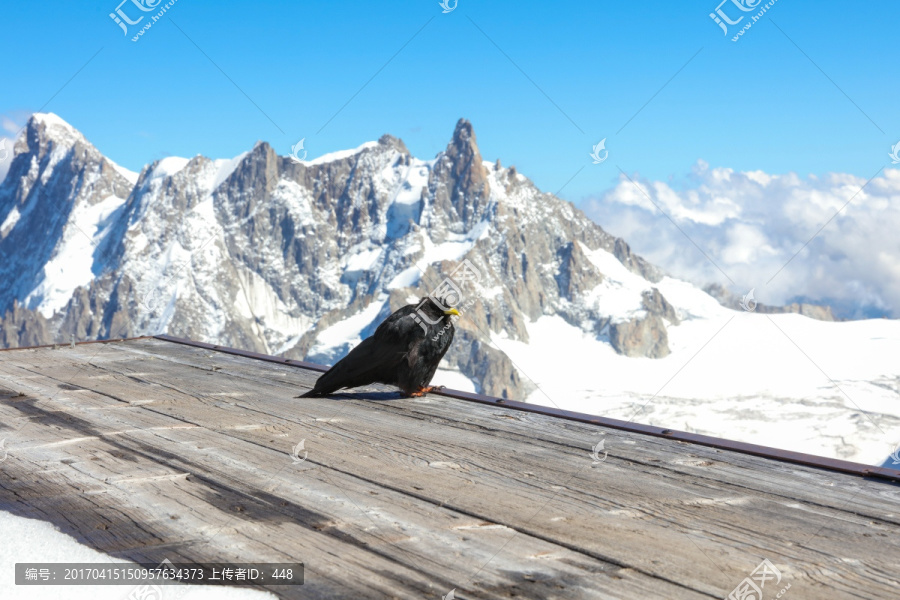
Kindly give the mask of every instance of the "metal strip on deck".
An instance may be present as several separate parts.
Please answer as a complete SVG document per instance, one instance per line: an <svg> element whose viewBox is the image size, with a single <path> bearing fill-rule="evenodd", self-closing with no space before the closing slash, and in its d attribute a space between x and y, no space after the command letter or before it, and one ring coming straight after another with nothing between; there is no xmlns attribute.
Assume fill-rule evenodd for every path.
<svg viewBox="0 0 900 600"><path fill-rule="evenodd" d="M432 393L461 400L549 416L657 437L767 458L775 460L885 481L900 482L900 470L830 458L676 430L548 407L455 390L444 389ZM288 365L324 373L329 367L313 363L289 359L165 335L156 335L156 339L264 361Z"/></svg>
<svg viewBox="0 0 900 600"><path fill-rule="evenodd" d="M75 345L106 344L120 342L132 341L145 339L158 338L159 336L146 335L126 338L119 338L92 340L79 342L75 342ZM4 348L0 348L0 352L6 352L16 350L29 350L45 348L57 348L71 346L70 342L65 343L49 344L33 346Z"/></svg>

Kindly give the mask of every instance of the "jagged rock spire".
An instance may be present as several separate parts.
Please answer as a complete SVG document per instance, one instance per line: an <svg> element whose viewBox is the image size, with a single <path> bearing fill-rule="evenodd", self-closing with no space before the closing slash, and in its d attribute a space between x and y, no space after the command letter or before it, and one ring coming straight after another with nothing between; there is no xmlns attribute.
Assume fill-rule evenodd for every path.
<svg viewBox="0 0 900 600"><path fill-rule="evenodd" d="M431 188L434 193L435 204L438 208L455 212L466 228L481 220L490 195L487 171L483 165L474 130L470 121L463 118L457 122L452 138L435 167Z"/></svg>

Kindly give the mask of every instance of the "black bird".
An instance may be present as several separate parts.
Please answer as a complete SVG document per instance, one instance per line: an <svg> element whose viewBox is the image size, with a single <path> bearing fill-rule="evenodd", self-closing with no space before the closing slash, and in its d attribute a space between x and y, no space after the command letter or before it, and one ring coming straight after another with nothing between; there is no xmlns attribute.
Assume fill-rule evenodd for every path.
<svg viewBox="0 0 900 600"><path fill-rule="evenodd" d="M444 309L429 297L417 304L407 305L397 310L378 326L373 335L365 339L318 379L313 389L299 397L319 397L326 396L342 388L350 388L377 383L381 383L398 386L406 396L416 397L437 389L429 385L442 358L449 348L454 336L454 327L451 316L460 316L456 308Z"/></svg>

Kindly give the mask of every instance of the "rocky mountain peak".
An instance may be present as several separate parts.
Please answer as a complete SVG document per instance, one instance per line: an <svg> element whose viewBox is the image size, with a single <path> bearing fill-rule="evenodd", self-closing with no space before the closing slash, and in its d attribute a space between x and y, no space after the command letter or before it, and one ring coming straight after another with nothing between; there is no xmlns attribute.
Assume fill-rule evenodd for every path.
<svg viewBox="0 0 900 600"><path fill-rule="evenodd" d="M481 157L478 147L474 129L471 122L464 118L460 118L456 124L453 135L448 145L446 153L449 157L456 159L461 159L465 162L469 162L475 160L480 163Z"/></svg>
<svg viewBox="0 0 900 600"><path fill-rule="evenodd" d="M60 141L86 141L83 135L71 125L53 113L34 113L29 119L26 126L27 134L29 138L54 139Z"/></svg>
<svg viewBox="0 0 900 600"><path fill-rule="evenodd" d="M15 155L0 188L0 277L6 284L0 288L0 311L10 310L16 302L27 309L40 310L47 318L64 306L79 283L87 284L99 270L107 248L104 244L109 215L115 213L132 191L131 173L110 162L73 127L55 115L38 113L32 116L15 145ZM60 284L59 279L67 279L67 284Z"/></svg>
<svg viewBox="0 0 900 600"><path fill-rule="evenodd" d="M409 151L402 140L389 134L384 134L378 139L378 145L393 149L402 154L408 155Z"/></svg>
<svg viewBox="0 0 900 600"><path fill-rule="evenodd" d="M53 113L35 113L29 119L22 135L17 138L14 147L14 156L10 164L8 178L24 177L19 186L19 192L31 187L34 177L45 179L57 169L89 175L95 183L100 180L109 181L113 193L121 197L127 196L137 176L108 159L74 127ZM91 194L90 203L96 202L96 196ZM79 181L79 186L91 182Z"/></svg>
<svg viewBox="0 0 900 600"><path fill-rule="evenodd" d="M80 142L86 146L90 146L82 135L70 125L52 113L35 113L28 121L25 128L24 135L20 135L17 139L14 146L14 155L18 156L23 154L43 157L55 149L62 152Z"/></svg>
<svg viewBox="0 0 900 600"><path fill-rule="evenodd" d="M487 170L483 164L472 124L467 119L460 119L457 123L452 137L445 151L440 154L435 167L430 188L434 191L436 207L456 216L465 228L469 228L482 219L490 197L490 189Z"/></svg>

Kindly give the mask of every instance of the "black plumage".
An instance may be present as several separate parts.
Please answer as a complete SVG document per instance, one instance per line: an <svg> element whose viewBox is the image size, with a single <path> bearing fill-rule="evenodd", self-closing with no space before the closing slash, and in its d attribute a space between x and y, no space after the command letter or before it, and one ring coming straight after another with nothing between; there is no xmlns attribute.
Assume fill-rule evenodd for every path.
<svg viewBox="0 0 900 600"><path fill-rule="evenodd" d="M380 324L372 336L365 339L318 379L313 389L298 397L317 397L326 396L340 389L380 383L398 386L406 396L418 396L433 390L429 385L442 358L449 348L454 336L454 326L451 317L460 313L454 308L445 310L429 297L421 302L405 306L396 311Z"/></svg>

